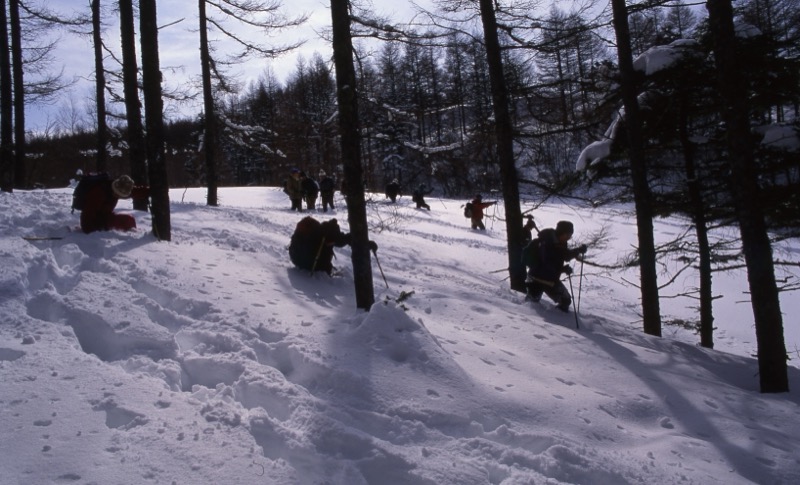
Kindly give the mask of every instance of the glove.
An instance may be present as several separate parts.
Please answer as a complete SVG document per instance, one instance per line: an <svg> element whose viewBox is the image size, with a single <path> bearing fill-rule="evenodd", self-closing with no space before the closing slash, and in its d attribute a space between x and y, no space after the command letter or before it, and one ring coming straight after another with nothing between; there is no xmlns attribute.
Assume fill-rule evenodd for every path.
<svg viewBox="0 0 800 485"><path fill-rule="evenodd" d="M573 271L571 267L569 265L565 265L562 270L563 273L569 276L570 275L571 275Z"/></svg>
<svg viewBox="0 0 800 485"><path fill-rule="evenodd" d="M580 254L584 254L587 252L588 248L586 244L582 244L584 245L579 246L578 251Z"/></svg>
<svg viewBox="0 0 800 485"><path fill-rule="evenodd" d="M368 246L373 253L376 253L378 249L378 248L377 244L373 241L369 240L371 241L368 241Z"/></svg>

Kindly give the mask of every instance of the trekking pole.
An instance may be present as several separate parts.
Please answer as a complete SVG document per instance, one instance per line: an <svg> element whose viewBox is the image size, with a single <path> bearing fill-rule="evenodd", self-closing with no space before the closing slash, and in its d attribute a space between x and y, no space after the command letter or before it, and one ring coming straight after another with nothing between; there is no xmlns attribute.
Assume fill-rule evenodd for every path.
<svg viewBox="0 0 800 485"><path fill-rule="evenodd" d="M575 301L574 296L573 287L571 277L571 272L568 276L568 278L570 286L570 291L572 299L573 310L575 314L576 329L580 329L577 310Z"/></svg>
<svg viewBox="0 0 800 485"><path fill-rule="evenodd" d="M325 238L324 236L321 240L319 247L316 253L314 261L312 266L311 273L313 274L317 265L322 250L325 243Z"/></svg>
<svg viewBox="0 0 800 485"><path fill-rule="evenodd" d="M576 315L580 308L581 297L582 283L583 276L584 262L585 254L581 257L580 261L581 261L579 277L579 286L578 297Z"/></svg>
<svg viewBox="0 0 800 485"><path fill-rule="evenodd" d="M377 251L373 251L374 256L382 277L386 286L388 290L389 286L377 255Z"/></svg>

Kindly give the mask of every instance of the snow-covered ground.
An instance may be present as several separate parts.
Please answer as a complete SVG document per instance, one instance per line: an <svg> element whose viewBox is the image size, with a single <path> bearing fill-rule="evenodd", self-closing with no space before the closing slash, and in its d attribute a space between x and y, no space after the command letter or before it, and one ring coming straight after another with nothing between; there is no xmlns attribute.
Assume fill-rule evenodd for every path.
<svg viewBox="0 0 800 485"><path fill-rule="evenodd" d="M697 336L676 326L665 327L663 339L642 334L635 271L608 273L586 264L583 277L572 275L573 292L580 293L579 322L545 304L531 304L507 288L504 226L501 208L490 210L486 233L472 232L461 214L461 201L430 199L431 212L414 210L407 197L394 206L378 195L369 206L371 236L380 246L374 274L377 302L369 312L356 309L348 247L337 251L338 277L295 270L288 261L287 244L300 215L292 212L279 188L220 189L221 208L206 207L203 189L172 190L172 242L157 242L149 233L150 215L137 212L138 232L80 234L77 214L69 213L70 190L1 193L0 202L0 482L4 484L454 484L800 484L800 370L790 367L791 394L759 394L754 332L743 272L715 276L716 351L697 347ZM574 221L576 245L605 227L610 237L606 246L590 248L589 261L609 263L631 249L636 231L634 220L623 208L594 210L551 205L534 212L539 227L553 226L560 218ZM787 345L797 367L800 342L795 297L783 296ZM666 298L661 303L665 319L697 319L687 300ZM686 230L680 220L657 221L658 239L665 240ZM673 295L696 285L696 275L686 272L663 294ZM318 218L336 217L347 228L346 211L341 207ZM796 245L777 248L783 257L798 257ZM28 235L62 237L56 240L26 241Z"/></svg>

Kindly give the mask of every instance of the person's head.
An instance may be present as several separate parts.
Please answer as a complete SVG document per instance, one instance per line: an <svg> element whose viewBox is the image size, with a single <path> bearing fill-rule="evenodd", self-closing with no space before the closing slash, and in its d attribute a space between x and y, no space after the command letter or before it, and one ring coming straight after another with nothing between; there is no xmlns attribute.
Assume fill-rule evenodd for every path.
<svg viewBox="0 0 800 485"><path fill-rule="evenodd" d="M324 170L320 170L318 175L320 179L321 178L322 178L326 176L326 172Z"/></svg>
<svg viewBox="0 0 800 485"><path fill-rule="evenodd" d="M535 226L535 224L533 219L530 215L529 217L528 215L526 224L524 226L525 229L533 229Z"/></svg>
<svg viewBox="0 0 800 485"><path fill-rule="evenodd" d="M399 182L397 178L394 178L391 183L394 184L399 184Z"/></svg>
<svg viewBox="0 0 800 485"><path fill-rule="evenodd" d="M116 197L121 198L125 198L129 197L133 188L134 183L132 179L127 175L123 175L115 179L112 183L112 189Z"/></svg>
<svg viewBox="0 0 800 485"><path fill-rule="evenodd" d="M482 195L480 194L476 194L474 198L474 200L479 202L482 201Z"/></svg>
<svg viewBox="0 0 800 485"><path fill-rule="evenodd" d="M295 178L301 177L300 176L301 173L299 169L295 168L294 167L291 171L291 176Z"/></svg>
<svg viewBox="0 0 800 485"><path fill-rule="evenodd" d="M574 232L574 228L573 224L569 221L559 221L556 226L555 231L557 236L561 241L565 241L569 240L572 236Z"/></svg>

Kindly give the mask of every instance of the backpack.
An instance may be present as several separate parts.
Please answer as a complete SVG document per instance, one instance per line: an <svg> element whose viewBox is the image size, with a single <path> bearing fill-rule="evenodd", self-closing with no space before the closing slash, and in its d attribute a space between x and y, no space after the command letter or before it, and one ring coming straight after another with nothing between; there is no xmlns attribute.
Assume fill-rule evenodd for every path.
<svg viewBox="0 0 800 485"><path fill-rule="evenodd" d="M473 205L471 202L467 202L464 207L464 217L467 218L471 218L473 214Z"/></svg>
<svg viewBox="0 0 800 485"><path fill-rule="evenodd" d="M91 173L83 176L78 183L73 192L72 206L71 207L73 214L75 210L81 211L84 207L86 196L93 188L103 183L110 182L111 179L108 173L102 172L100 173Z"/></svg>
<svg viewBox="0 0 800 485"><path fill-rule="evenodd" d="M523 248L522 257L522 262L527 268L534 269L538 265L540 257L540 241L538 237L533 239Z"/></svg>

